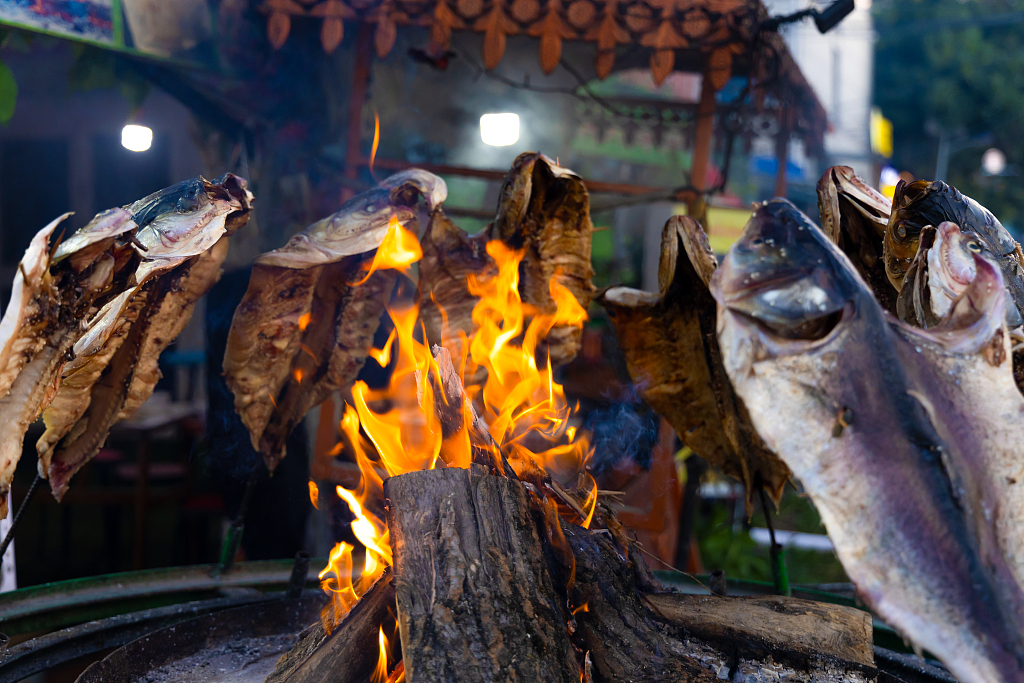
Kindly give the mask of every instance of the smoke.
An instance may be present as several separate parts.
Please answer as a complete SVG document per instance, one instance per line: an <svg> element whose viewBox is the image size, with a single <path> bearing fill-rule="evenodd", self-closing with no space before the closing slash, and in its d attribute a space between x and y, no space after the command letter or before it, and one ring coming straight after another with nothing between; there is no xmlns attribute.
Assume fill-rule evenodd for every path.
<svg viewBox="0 0 1024 683"><path fill-rule="evenodd" d="M621 402L591 411L586 418L586 429L591 430L594 453L589 468L597 475L629 457L645 469L650 468L652 457L651 452L657 441L658 417L647 405L639 402Z"/></svg>

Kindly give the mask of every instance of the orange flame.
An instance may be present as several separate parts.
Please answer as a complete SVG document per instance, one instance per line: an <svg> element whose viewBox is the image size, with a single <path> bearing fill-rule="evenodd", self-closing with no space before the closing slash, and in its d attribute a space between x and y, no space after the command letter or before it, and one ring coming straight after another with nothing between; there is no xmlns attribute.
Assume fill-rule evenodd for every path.
<svg viewBox="0 0 1024 683"><path fill-rule="evenodd" d="M477 376L479 369L487 370L484 387L465 387L461 428L444 439L438 409L446 410L440 371L424 336L418 331L419 306L388 308L394 327L383 349L371 349L371 355L382 367L395 363L388 387L373 390L364 382L356 382L351 389L351 406L346 404L340 426L345 445L363 475L355 491L337 487L337 493L348 504L355 518L351 529L366 550L364 566L358 582L352 584L352 545L337 545L321 578L331 596L335 616L344 614L393 561L388 529L378 515L385 477L442 466L468 467L473 458L469 437L473 400L482 406L481 415L499 449L517 470L544 468L559 478L576 480L589 455L589 437L568 423L572 410L541 346L554 326L582 326L588 317L571 292L554 278L549 285L551 306L541 312L523 303L519 293L519 267L525 251L515 251L499 242L490 242L486 248L499 270L489 278L470 277L469 291L480 299L472 312L478 330L471 339L462 338L461 353L452 359L461 377ZM368 268L367 277L379 268L407 269L423 255L417 238L392 218L388 233ZM549 500L549 531L561 549L569 550L557 522L558 508ZM585 511L584 526L589 526L596 511L597 485L591 476L591 490L580 510ZM567 551L568 583L573 583L574 562ZM386 679L386 662L377 679Z"/></svg>
<svg viewBox="0 0 1024 683"><path fill-rule="evenodd" d="M293 377L296 382L301 384L304 375L303 371L299 368L295 368L292 373Z"/></svg>
<svg viewBox="0 0 1024 683"><path fill-rule="evenodd" d="M352 286L363 284L376 270L385 269L406 270L414 263L422 258L423 252L416 235L404 228L395 215L390 218L388 230L367 269L366 275Z"/></svg>
<svg viewBox="0 0 1024 683"><path fill-rule="evenodd" d="M581 612L589 612L588 602L586 602L572 610L572 614L574 617L577 613Z"/></svg>
<svg viewBox="0 0 1024 683"><path fill-rule="evenodd" d="M318 499L319 493L317 484L311 480L307 483L309 484L309 489L311 502L314 508L318 509Z"/></svg>
<svg viewBox="0 0 1024 683"><path fill-rule="evenodd" d="M374 167L375 159L379 145L380 139L380 121L378 112L374 109L374 135L369 162L369 171L371 176L375 178L374 173Z"/></svg>
<svg viewBox="0 0 1024 683"><path fill-rule="evenodd" d="M369 355L382 367L387 367L390 362L391 352L392 345L396 337L396 330L392 329L382 349L370 348Z"/></svg>
<svg viewBox="0 0 1024 683"><path fill-rule="evenodd" d="M385 683L402 683L406 680L404 668L404 660L398 663Z"/></svg>
<svg viewBox="0 0 1024 683"><path fill-rule="evenodd" d="M305 330L311 322L312 316L310 312L307 312L300 316L298 321L298 325L301 331L305 331Z"/></svg>
<svg viewBox="0 0 1024 683"><path fill-rule="evenodd" d="M568 425L570 410L561 386L553 380L549 358L542 368L537 365L537 348L555 325L581 326L587 318L586 313L569 290L552 278L548 289L555 307L554 313L536 313L524 330L527 309L518 293L519 265L525 252L511 250L500 242L494 241L487 244L487 251L498 266L498 274L486 281L470 275L469 290L481 299L473 309L473 319L479 328L470 343L470 358L475 365L487 368L487 378L482 394L486 422L495 441L521 459L533 461L537 466L565 474L578 472L583 468L589 448L589 439L576 440L576 429ZM521 344L512 343L521 336Z"/></svg>
<svg viewBox="0 0 1024 683"><path fill-rule="evenodd" d="M329 557L328 565L319 573L318 577L321 581L321 586L331 597L331 601L324 609L321 614L321 621L326 631L330 633L333 629L351 609L365 591L365 587L361 586L363 590L357 592L357 588L352 581L352 552L354 547L348 543L342 542L335 546Z"/></svg>
<svg viewBox="0 0 1024 683"><path fill-rule="evenodd" d="M375 669L370 678L373 683L385 683L388 678L388 668L389 652L388 641L381 626L379 629L379 657Z"/></svg>

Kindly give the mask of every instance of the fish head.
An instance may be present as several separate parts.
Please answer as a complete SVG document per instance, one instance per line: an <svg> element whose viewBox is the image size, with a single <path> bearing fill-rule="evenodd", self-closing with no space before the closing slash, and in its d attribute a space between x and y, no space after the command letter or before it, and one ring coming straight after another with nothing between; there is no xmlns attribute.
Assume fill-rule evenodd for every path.
<svg viewBox="0 0 1024 683"><path fill-rule="evenodd" d="M917 278L919 289L928 288L927 297L923 296L924 292L917 292L916 300L930 302L934 316L940 318L938 322L924 330L918 329L904 333L908 336L916 335L952 353L975 353L987 344L1005 324L1007 306L1013 303L1008 296L1003 275L992 253L977 236L971 233L961 233L954 223L944 223L937 229L934 241L930 240L926 254L923 247L915 265L927 260L928 284L921 283L924 278ZM908 280L905 286L913 284Z"/></svg>
<svg viewBox="0 0 1024 683"><path fill-rule="evenodd" d="M822 228L835 242L839 243L842 218L849 222L856 221L864 229L851 231L857 234L873 234L879 238L883 237L892 209L892 202L857 176L851 167L844 166L835 166L827 170L818 181L817 188L819 208L821 216Z"/></svg>
<svg viewBox="0 0 1024 683"><path fill-rule="evenodd" d="M225 223L229 213L247 211L246 206L251 206L251 196L242 179L232 174L227 174L212 183L201 176L172 185L126 207L139 227L136 237L136 242L144 258L151 259L189 257L201 253L212 246L227 230Z"/></svg>
<svg viewBox="0 0 1024 683"><path fill-rule="evenodd" d="M883 256L887 275L890 281L897 290L901 289L903 280L916 253L921 230L927 225L933 225L942 221L931 221L924 217L930 207L934 206L951 189L944 182L936 181L917 180L909 183L900 180L894 193L892 214L886 227L883 242Z"/></svg>
<svg viewBox="0 0 1024 683"><path fill-rule="evenodd" d="M741 238L733 245L712 279L712 291L720 306L756 323L757 328L768 338L795 340L816 340L826 335L851 308L851 304L866 287L853 270L852 266L823 232L804 214L787 200L775 199L760 206L748 222Z"/></svg>
<svg viewBox="0 0 1024 683"><path fill-rule="evenodd" d="M347 256L375 251L383 240L393 219L404 227L413 224L416 219L415 198L409 205L404 192L398 192L397 198L392 195L396 188L381 186L359 194L344 202L337 212L308 226L305 230L292 236L285 246L256 258L257 264L297 269L302 269L335 262Z"/></svg>
<svg viewBox="0 0 1024 683"><path fill-rule="evenodd" d="M131 212L121 207L104 211L98 214L88 223L59 244L54 252L53 263L58 263L71 256L87 250L98 245L105 240L123 235L136 229L137 225L133 220Z"/></svg>
<svg viewBox="0 0 1024 683"><path fill-rule="evenodd" d="M414 206L416 202L416 194L422 195L430 212L439 210L447 197L447 186L442 177L421 169L412 168L390 176L380 183L380 188L389 190L391 201L397 205L406 206Z"/></svg>

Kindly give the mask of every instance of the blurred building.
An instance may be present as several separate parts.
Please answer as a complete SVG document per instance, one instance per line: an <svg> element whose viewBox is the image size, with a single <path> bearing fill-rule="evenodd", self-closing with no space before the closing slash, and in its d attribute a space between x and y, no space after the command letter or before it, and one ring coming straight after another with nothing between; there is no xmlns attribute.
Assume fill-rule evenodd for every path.
<svg viewBox="0 0 1024 683"><path fill-rule="evenodd" d="M782 26L780 32L800 69L815 91L828 116L829 129L825 137L825 156L822 168L817 168L804 152L802 145L797 140L791 141L790 153L789 180L795 192L806 192L808 183L812 189L824 167L841 164L853 167L858 174L872 182L876 181L870 142L870 115L872 99L874 34L871 13L871 0L857 0L856 9L826 34L821 34L811 20L807 19ZM764 0L771 16L786 15L808 8L808 0ZM774 148L752 150L753 163L764 157L774 158ZM809 3L818 7L827 6L830 2Z"/></svg>

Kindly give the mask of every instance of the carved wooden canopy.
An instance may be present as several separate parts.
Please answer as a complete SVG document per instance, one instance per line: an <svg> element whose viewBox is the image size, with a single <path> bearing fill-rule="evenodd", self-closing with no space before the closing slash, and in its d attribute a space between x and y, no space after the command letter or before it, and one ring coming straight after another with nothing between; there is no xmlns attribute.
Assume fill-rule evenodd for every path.
<svg viewBox="0 0 1024 683"><path fill-rule="evenodd" d="M751 77L759 106L773 111L784 123L787 131L805 139L812 151L820 149L827 124L825 112L777 33L758 30L768 14L760 0L264 0L259 8L268 16L268 39L278 49L288 40L292 17L312 17L320 20L322 49L331 53L342 41L345 21L376 23L374 41L377 54L383 59L393 49L399 24L430 27L433 45L442 52L449 46L453 31L466 30L483 33L483 61L486 68L494 69L504 57L507 36L523 35L539 38L539 61L544 73L551 73L560 62L563 41L588 41L596 44L595 71L599 78L606 78L616 66L616 47L638 45L647 54L654 82L659 84L675 69L703 73L718 91L734 75Z"/></svg>

